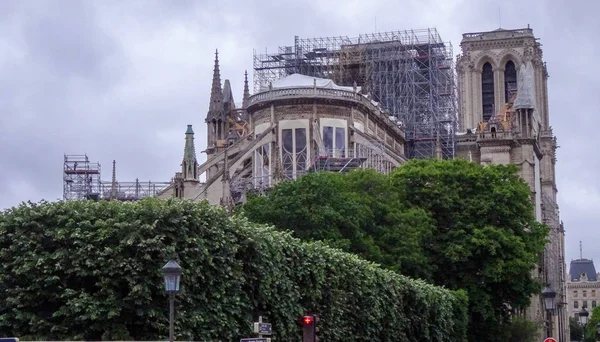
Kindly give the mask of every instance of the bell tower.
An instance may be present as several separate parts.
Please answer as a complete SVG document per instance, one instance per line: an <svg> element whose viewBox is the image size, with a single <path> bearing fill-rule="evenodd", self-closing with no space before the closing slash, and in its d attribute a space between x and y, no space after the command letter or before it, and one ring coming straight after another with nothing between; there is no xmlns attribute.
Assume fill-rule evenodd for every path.
<svg viewBox="0 0 600 342"><path fill-rule="evenodd" d="M484 164L514 164L519 168L521 177L529 184L536 219L551 227L550 241L534 275L556 292L556 302L560 303L552 316L547 317L541 298L535 295L527 312L528 319L544 324L553 321L551 334L563 341L568 337L568 311L566 293L566 266L564 260L564 230L559 218L555 174L556 152L556 139L553 134L549 119L547 82L548 74L541 47L531 28L521 29L498 29L493 31L463 34L461 45L462 54L458 56L457 64L459 103L459 134L457 140L457 157ZM544 337L550 333L543 331Z"/></svg>

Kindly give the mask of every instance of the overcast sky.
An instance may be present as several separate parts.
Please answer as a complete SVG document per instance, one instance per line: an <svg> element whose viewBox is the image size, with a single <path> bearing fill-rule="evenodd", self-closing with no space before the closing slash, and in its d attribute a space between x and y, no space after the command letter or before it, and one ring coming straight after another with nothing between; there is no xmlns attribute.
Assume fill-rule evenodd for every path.
<svg viewBox="0 0 600 342"><path fill-rule="evenodd" d="M252 75L253 49L274 51L279 45L292 45L295 35L305 38L342 35L355 36L359 33L437 27L444 40L451 41L457 54L462 33L497 29L500 21L503 28L522 28L530 24L542 43L549 71L550 109L551 122L559 142L557 175L561 213L567 233L567 261L579 257L579 241L583 240L583 256L600 260L600 234L596 233L600 214L600 180L598 176L600 136L598 132L600 100L597 65L600 54L594 34L600 32L600 24L595 16L581 13L596 13L599 6L588 0L588 7L567 1L411 0L397 1L334 0L320 1L296 0L276 1L242 0L106 0L92 1L0 0L0 210L25 201L54 200L62 197L63 154L85 154L104 165L103 179L110 179L111 161L116 158L118 179L122 181L141 180L168 181L181 166L186 124L194 124L198 152L206 146L204 120L207 111L215 48L219 48L222 79L230 79L236 101L241 102L244 69Z"/></svg>

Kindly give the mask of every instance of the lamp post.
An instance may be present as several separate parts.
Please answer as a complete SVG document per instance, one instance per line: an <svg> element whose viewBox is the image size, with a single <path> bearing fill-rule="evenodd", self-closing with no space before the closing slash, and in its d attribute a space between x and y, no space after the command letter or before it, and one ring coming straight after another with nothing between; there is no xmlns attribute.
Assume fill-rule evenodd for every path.
<svg viewBox="0 0 600 342"><path fill-rule="evenodd" d="M597 341L600 340L600 321L598 324L597 322L596 329L596 339Z"/></svg>
<svg viewBox="0 0 600 342"><path fill-rule="evenodd" d="M174 306L175 294L179 292L182 269L178 263L174 260L170 260L161 268L164 280L165 289L169 296L169 305L170 309L169 322L169 341L172 342L174 341Z"/></svg>
<svg viewBox="0 0 600 342"><path fill-rule="evenodd" d="M584 306L579 313L579 321L583 328L583 341L585 341L586 337L585 338L586 332L586 327L588 319L589 313Z"/></svg>
<svg viewBox="0 0 600 342"><path fill-rule="evenodd" d="M542 296L544 300L544 304L547 314L548 325L547 332L547 337L552 337L553 333L553 322L552 317L553 313L556 308L555 297L556 299L556 292L549 287L545 287L542 292Z"/></svg>

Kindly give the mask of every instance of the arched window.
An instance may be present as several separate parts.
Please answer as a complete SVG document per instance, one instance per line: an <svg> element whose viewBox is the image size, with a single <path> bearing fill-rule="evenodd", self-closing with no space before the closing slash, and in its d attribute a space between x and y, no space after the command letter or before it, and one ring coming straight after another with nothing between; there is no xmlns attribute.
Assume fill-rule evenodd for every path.
<svg viewBox="0 0 600 342"><path fill-rule="evenodd" d="M505 103L509 102L510 97L517 91L517 73L515 65L513 61L508 61L505 65L504 77L505 93Z"/></svg>
<svg viewBox="0 0 600 342"><path fill-rule="evenodd" d="M482 76L482 101L483 117L483 121L488 121L493 114L494 110L494 78L492 66L488 61L483 65Z"/></svg>
<svg viewBox="0 0 600 342"><path fill-rule="evenodd" d="M282 150L282 161L284 174L287 179L295 179L306 171L307 167L307 151L308 143L306 128L291 128L289 129L283 129L281 138Z"/></svg>

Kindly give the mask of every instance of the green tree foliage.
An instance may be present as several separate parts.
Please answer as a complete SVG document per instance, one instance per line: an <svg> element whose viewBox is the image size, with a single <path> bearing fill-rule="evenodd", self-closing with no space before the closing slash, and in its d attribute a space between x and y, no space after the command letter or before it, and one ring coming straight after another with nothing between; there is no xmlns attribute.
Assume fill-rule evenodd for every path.
<svg viewBox="0 0 600 342"><path fill-rule="evenodd" d="M600 306L595 306L592 310L589 317L586 328L586 339L588 339L591 341L595 341L599 340L598 336L599 336L597 329L598 329L598 324L600 324Z"/></svg>
<svg viewBox="0 0 600 342"><path fill-rule="evenodd" d="M507 340L509 342L538 342L538 334L540 327L538 323L528 320L525 318L517 316L513 316L508 326L508 330L509 336Z"/></svg>
<svg viewBox="0 0 600 342"><path fill-rule="evenodd" d="M0 334L30 340L163 340L168 332L168 309L160 269L169 258L176 258L184 268L181 293L177 296L176 333L179 340L211 340L232 341L251 336L251 323L259 312L271 320L276 340L293 342L301 339L296 317L308 311L320 315L321 339L325 341L464 341L467 321L467 299L464 292L448 290L402 276L351 255L318 243L305 243L273 228L250 223L244 217L229 218L222 209L188 201L148 199L140 202L63 202L22 205L0 213Z"/></svg>
<svg viewBox="0 0 600 342"><path fill-rule="evenodd" d="M346 175L338 173L312 173L302 177L296 181L281 183L265 196L251 197L241 211L253 222L272 224L282 231L290 230L298 237L305 240L318 240L327 242L330 246L340 248L345 251L358 254L367 259L415 278L431 278L430 266L424 255L423 245L433 230L434 222L426 211L416 208L408 208L401 203L399 193L390 190L390 178L372 170L360 170Z"/></svg>
<svg viewBox="0 0 600 342"><path fill-rule="evenodd" d="M433 273L433 283L455 289L466 289L469 296L471 324L469 332L472 341L493 341L495 336L503 336L511 311L515 312L528 306L532 294L540 293L541 285L531 274L547 241L548 227L535 221L534 210L528 185L519 176L514 165L481 166L464 160L457 159L448 161L436 160L414 160L399 168L392 176L393 187L403 195L403 202L413 207L428 210L437 224L427 251L430 262L437 267Z"/></svg>
<svg viewBox="0 0 600 342"><path fill-rule="evenodd" d="M573 317L569 317L570 336L570 340L573 341L582 341L583 337L583 328L582 326L579 322L577 318Z"/></svg>
<svg viewBox="0 0 600 342"><path fill-rule="evenodd" d="M467 289L470 304L469 315L470 319L469 338L473 341L494 341L507 339L511 310L518 311L529 304L531 294L541 291L540 284L530 276L545 245L548 228L536 222L529 187L519 177L514 166L482 166L462 160L411 160L388 176L365 170L353 171L347 175L326 173L310 174L294 182L282 183L266 196L251 198L242 210L252 221L273 224L282 230L290 230L303 239L333 239L348 227L347 221L352 223L352 235L344 235L343 245L347 250L411 277L419 278L453 289Z"/></svg>

